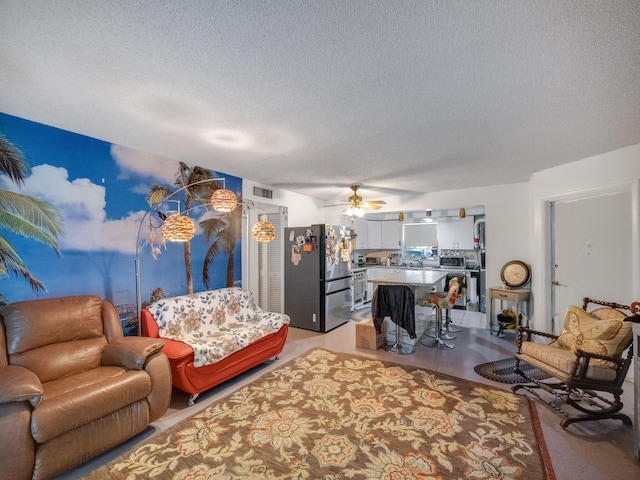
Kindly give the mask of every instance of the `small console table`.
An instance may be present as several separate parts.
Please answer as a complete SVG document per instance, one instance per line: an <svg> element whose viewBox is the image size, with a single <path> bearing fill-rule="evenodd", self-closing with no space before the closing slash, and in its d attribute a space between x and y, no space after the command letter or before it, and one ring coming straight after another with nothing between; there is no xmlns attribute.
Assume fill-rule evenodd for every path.
<svg viewBox="0 0 640 480"><path fill-rule="evenodd" d="M489 304L488 327L492 335L494 326L498 327L497 317L494 317L494 300L500 300L500 311L502 311L505 302L515 302L516 324L516 330L520 325L520 314L522 313L520 307L522 302L526 302L526 310L524 313L527 326L528 326L529 320L530 302L531 290L527 289L513 289L506 287L501 286L497 287L489 287Z"/></svg>

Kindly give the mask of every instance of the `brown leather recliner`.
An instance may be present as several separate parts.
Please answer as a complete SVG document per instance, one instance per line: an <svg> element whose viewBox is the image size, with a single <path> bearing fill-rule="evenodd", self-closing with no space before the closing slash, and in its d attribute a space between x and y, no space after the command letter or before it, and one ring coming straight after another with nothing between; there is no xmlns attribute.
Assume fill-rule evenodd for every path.
<svg viewBox="0 0 640 480"><path fill-rule="evenodd" d="M140 337L124 337L119 317L113 304L94 295L87 295L17 302L0 308L0 470L3 479L47 479L73 468L144 430L148 424L163 415L169 406L172 391L170 368L160 340Z"/></svg>

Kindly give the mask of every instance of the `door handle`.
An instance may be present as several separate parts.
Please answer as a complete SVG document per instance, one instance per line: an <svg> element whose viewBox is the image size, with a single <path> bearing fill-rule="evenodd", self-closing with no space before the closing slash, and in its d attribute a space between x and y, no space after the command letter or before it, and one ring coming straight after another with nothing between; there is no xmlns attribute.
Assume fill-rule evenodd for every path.
<svg viewBox="0 0 640 480"><path fill-rule="evenodd" d="M550 283L554 286L558 286L567 287L567 285L561 284L561 283L557 281L553 281Z"/></svg>

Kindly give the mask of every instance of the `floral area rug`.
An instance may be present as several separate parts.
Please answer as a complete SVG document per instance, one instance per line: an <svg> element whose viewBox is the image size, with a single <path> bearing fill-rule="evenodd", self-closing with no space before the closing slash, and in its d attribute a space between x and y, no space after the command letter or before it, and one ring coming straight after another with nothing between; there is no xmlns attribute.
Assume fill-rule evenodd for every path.
<svg viewBox="0 0 640 480"><path fill-rule="evenodd" d="M533 403L528 398L472 382L414 367L319 349L313 349L170 428L144 441L132 450L91 473L88 479L294 479L554 479Z"/></svg>

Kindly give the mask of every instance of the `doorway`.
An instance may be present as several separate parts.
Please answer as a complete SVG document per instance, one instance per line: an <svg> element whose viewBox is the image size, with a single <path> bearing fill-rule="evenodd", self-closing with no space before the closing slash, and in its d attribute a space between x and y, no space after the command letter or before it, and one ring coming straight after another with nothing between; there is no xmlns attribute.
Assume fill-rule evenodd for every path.
<svg viewBox="0 0 640 480"><path fill-rule="evenodd" d="M255 202L247 203L243 210L242 241L242 250L243 254L242 263L242 287L250 290L256 302L262 309L278 313L284 313L283 261L284 255L284 243L283 238L284 230L288 225L288 213L287 208L282 206ZM266 220L272 223L276 229L276 238L271 242L263 243L253 240L251 233L252 227L260 220Z"/></svg>
<svg viewBox="0 0 640 480"><path fill-rule="evenodd" d="M581 305L584 297L627 304L633 300L632 246L633 242L632 221L632 192L627 190L550 202L549 207L551 234L551 252L550 259L552 316L551 321L551 331L557 334L562 330L565 311L569 305Z"/></svg>
<svg viewBox="0 0 640 480"><path fill-rule="evenodd" d="M285 225L283 215L276 213L268 213L261 218L270 222L276 227L276 239L271 242L258 244L258 255L259 287L258 304L264 310L279 313L284 313L284 290L283 286L284 278L284 264L283 237Z"/></svg>

